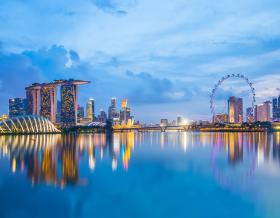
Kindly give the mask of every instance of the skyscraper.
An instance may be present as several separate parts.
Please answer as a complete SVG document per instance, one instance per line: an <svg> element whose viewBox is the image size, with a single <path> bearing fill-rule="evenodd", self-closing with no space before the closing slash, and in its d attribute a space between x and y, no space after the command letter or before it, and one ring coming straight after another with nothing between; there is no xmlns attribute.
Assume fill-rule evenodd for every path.
<svg viewBox="0 0 280 218"><path fill-rule="evenodd" d="M272 109L273 117L273 121L280 121L280 95L278 98L274 98L272 101Z"/></svg>
<svg viewBox="0 0 280 218"><path fill-rule="evenodd" d="M93 98L90 98L87 103L86 109L87 115L87 119L90 121L94 121L95 117L95 103Z"/></svg>
<svg viewBox="0 0 280 218"><path fill-rule="evenodd" d="M77 86L71 83L67 84L65 84L61 86L61 103L62 101L61 108L61 123L66 127L75 126L77 122Z"/></svg>
<svg viewBox="0 0 280 218"><path fill-rule="evenodd" d="M61 122L62 126L67 128L68 127L75 126L77 123L77 103L78 85L90 83L86 81L75 80L71 79L69 80L65 81L64 80L62 85L61 86Z"/></svg>
<svg viewBox="0 0 280 218"><path fill-rule="evenodd" d="M26 87L26 91L27 109L27 114L30 115L40 115L41 103L41 94L40 96L41 85L37 83L35 83L28 87Z"/></svg>
<svg viewBox="0 0 280 218"><path fill-rule="evenodd" d="M111 104L108 109L108 119L114 122L115 123L119 121L119 113L117 112L116 105L116 99L115 97L111 99Z"/></svg>
<svg viewBox="0 0 280 218"><path fill-rule="evenodd" d="M116 108L116 98L114 96L111 100L111 106L114 108Z"/></svg>
<svg viewBox="0 0 280 218"><path fill-rule="evenodd" d="M255 112L255 121L266 122L271 121L271 105L270 107L271 102L269 101L268 101L264 102L264 103L260 105L256 105Z"/></svg>
<svg viewBox="0 0 280 218"><path fill-rule="evenodd" d="M183 118L180 116L178 116L177 119L177 125L182 125L183 123Z"/></svg>
<svg viewBox="0 0 280 218"><path fill-rule="evenodd" d="M228 110L229 122L232 123L242 123L243 121L243 100L242 98L238 98L234 96L231 96L228 100Z"/></svg>
<svg viewBox="0 0 280 218"><path fill-rule="evenodd" d="M9 117L13 117L25 115L26 113L26 99L20 98L11 98L13 99L9 99Z"/></svg>
<svg viewBox="0 0 280 218"><path fill-rule="evenodd" d="M60 121L63 127L69 127L77 124L77 89L78 85L84 84L88 84L88 81L76 80L71 79L69 80L56 80L52 82L43 84L35 83L28 87L26 87L27 111L27 115L40 115L48 118L51 122L56 123L56 119L60 118L59 123ZM61 110L57 114L57 86L61 86L61 103L59 106Z"/></svg>
<svg viewBox="0 0 280 218"><path fill-rule="evenodd" d="M125 98L122 102L122 108L120 112L120 122L123 123L127 123L129 119L131 120L134 118L131 115L131 110L128 106L128 100L126 99Z"/></svg>
<svg viewBox="0 0 280 218"><path fill-rule="evenodd" d="M78 104L77 115L78 123L80 123L84 118L84 114L85 116L84 111L84 107L82 107L79 105Z"/></svg>
<svg viewBox="0 0 280 218"><path fill-rule="evenodd" d="M106 113L102 108L100 111L100 114L99 114L97 119L99 122L106 123L107 119L107 117Z"/></svg>
<svg viewBox="0 0 280 218"><path fill-rule="evenodd" d="M43 84L41 85L40 94L41 106L40 111L40 115L49 119L51 122L56 123L57 104L57 94L56 90L57 84L53 83L49 83L47 84Z"/></svg>

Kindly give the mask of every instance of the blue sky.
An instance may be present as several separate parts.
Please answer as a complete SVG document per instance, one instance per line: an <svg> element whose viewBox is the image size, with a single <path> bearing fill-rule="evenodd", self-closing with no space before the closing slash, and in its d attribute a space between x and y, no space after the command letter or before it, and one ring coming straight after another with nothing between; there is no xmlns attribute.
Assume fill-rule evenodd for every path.
<svg viewBox="0 0 280 218"><path fill-rule="evenodd" d="M34 82L44 82L61 78L73 78L91 80L92 84L80 87L79 103L84 105L88 97L95 97L97 104L97 109L102 108L107 109L111 97L116 96L119 101L123 98L128 98L136 118L146 122L156 122L163 116L173 120L178 114L190 119L210 119L209 102L210 91L219 78L228 73L242 73L252 80L256 89L258 104L279 94L280 70L280 2L276 0L259 1L253 0L216 0L212 1L200 0L82 0L50 0L46 1L24 0L0 1L0 113L7 113L8 97L24 97L24 87ZM225 105L226 99L230 94L249 96L245 83L233 81L222 86L217 94L217 105Z"/></svg>

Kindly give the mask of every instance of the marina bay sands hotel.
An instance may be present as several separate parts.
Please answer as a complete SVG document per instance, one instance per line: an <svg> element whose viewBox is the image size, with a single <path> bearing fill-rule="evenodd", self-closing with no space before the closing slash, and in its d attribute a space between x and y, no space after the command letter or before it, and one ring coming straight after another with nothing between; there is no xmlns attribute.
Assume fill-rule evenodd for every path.
<svg viewBox="0 0 280 218"><path fill-rule="evenodd" d="M77 80L71 79L69 80L55 80L49 83L35 83L28 87L26 87L27 114L32 115L37 115L45 117L49 119L52 123L56 123L57 105L57 87L61 88L60 92L61 96L61 118L60 122L63 127L69 127L77 125L77 107L78 87L79 85L91 83L89 81Z"/></svg>

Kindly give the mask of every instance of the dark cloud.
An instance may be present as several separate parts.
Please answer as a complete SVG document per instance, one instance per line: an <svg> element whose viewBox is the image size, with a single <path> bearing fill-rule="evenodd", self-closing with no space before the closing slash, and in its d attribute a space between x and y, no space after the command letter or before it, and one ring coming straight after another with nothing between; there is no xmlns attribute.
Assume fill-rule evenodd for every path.
<svg viewBox="0 0 280 218"><path fill-rule="evenodd" d="M2 113L7 113L8 99L14 97L25 97L25 87L35 82L43 82L61 78L70 78L72 75L72 69L66 66L69 61L75 62L79 62L79 56L76 52L71 50L69 52L62 46L55 45L49 48L44 48L37 50L33 50L25 51L19 54L13 53L5 53L0 51L0 104L5 106L0 108Z"/></svg>
<svg viewBox="0 0 280 218"><path fill-rule="evenodd" d="M31 81L36 81L41 80L41 74L40 69L33 65L29 58L21 54L5 54L0 52L0 96L1 112L7 112L8 103L8 99L12 97L22 97L25 95L24 88L29 85Z"/></svg>
<svg viewBox="0 0 280 218"><path fill-rule="evenodd" d="M116 75L110 75L107 67L116 66L117 64L117 58L111 57L106 60L106 64L92 64L86 61L81 61L78 53L73 50L68 50L63 47L64 46L54 45L49 48L41 48L37 50L32 50L24 51L21 53L5 53L0 51L0 104L5 106L0 108L0 113L8 113L8 99L14 97L25 97L25 87L35 82L47 82L56 79L67 79L71 78L82 79L92 81L91 85L83 86L81 89L80 96L81 104L85 104L85 103L89 97L95 97L101 106L104 101L104 97L109 99L112 96L123 96L123 90L128 90L123 88L126 81ZM112 87L117 84L122 84L116 89L112 89Z"/></svg>
<svg viewBox="0 0 280 218"><path fill-rule="evenodd" d="M84 105L89 97L95 97L98 107L107 108L109 100L113 95L119 99L128 98L132 105L143 105L182 102L189 101L202 92L194 86L191 87L180 81L176 81L166 78L158 78L151 74L143 72L137 73L127 71L125 75L114 72L110 72L117 69L117 72L121 71L122 60L118 57L112 57L104 55L96 62L94 61L89 62L80 60L79 54L73 50L68 50L62 46L54 45L49 48L43 48L36 50L29 50L18 54L12 53L6 53L0 52L0 88L1 92L0 97L0 103L6 106L1 108L1 113L7 113L8 105L8 99L12 97L24 97L25 93L24 88L34 82L47 82L56 79L67 79L71 78L82 79L91 81L91 84L81 87L79 98L79 104Z"/></svg>
<svg viewBox="0 0 280 218"><path fill-rule="evenodd" d="M79 54L73 50L71 50L69 51L70 59L75 62L76 62L80 60Z"/></svg>
<svg viewBox="0 0 280 218"><path fill-rule="evenodd" d="M131 90L128 95L132 102L139 104L151 104L168 103L175 102L188 101L195 95L195 91L185 87L182 83L178 82L174 82L170 80L165 78L161 79L162 78L157 78L148 73L142 72L137 74L129 71L127 71L127 75L131 83Z"/></svg>
<svg viewBox="0 0 280 218"><path fill-rule="evenodd" d="M34 50L26 51L23 52L22 55L30 59L32 65L38 68L42 71L42 73L46 78L51 79L56 78L54 79L59 79L60 76L64 74L66 70L66 66L69 61L68 53L69 53L63 46L53 45L52 47L48 48L42 48L38 50ZM71 59L73 57L77 59L77 55L72 51L70 55Z"/></svg>

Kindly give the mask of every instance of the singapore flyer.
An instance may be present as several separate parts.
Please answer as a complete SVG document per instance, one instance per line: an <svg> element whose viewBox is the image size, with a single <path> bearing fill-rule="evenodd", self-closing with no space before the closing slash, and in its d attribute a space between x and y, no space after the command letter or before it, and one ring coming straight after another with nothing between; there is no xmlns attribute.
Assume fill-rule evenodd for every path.
<svg viewBox="0 0 280 218"><path fill-rule="evenodd" d="M224 123L225 121L226 120L222 120L219 116L215 116L217 115L215 101L216 94L218 89L221 88L222 85L224 85L225 81L230 81L228 80L234 79L242 81L246 81L245 82L247 86L247 91L248 89L250 96L251 94L250 106L246 114L246 120L248 120L248 114L253 114L255 102L256 102L255 95L255 88L253 87L253 83L245 76L242 74L229 74L227 75L222 77L214 86L214 87L211 92L210 99L210 108L213 118L215 118L215 122L220 123ZM243 107L242 109L242 117L243 115ZM241 119L242 121L240 122L243 122L243 119ZM230 116L230 114L226 115L229 116ZM227 121L230 122L230 120Z"/></svg>

